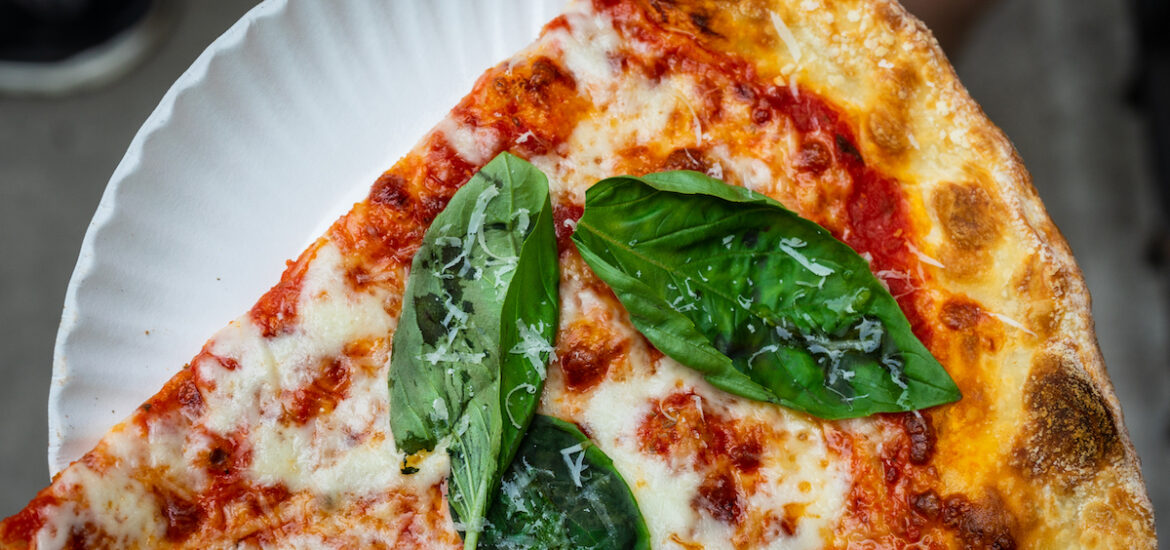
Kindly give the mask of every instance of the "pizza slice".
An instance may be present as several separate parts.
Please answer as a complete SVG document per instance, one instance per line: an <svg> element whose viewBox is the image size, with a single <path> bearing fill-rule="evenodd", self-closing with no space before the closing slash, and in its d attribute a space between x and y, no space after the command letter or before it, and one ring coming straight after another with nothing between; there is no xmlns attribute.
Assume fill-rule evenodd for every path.
<svg viewBox="0 0 1170 550"><path fill-rule="evenodd" d="M406 455L391 393L408 381L390 366L411 349L393 349L403 323L415 254L445 231L436 221L458 203L472 219L479 195L461 203L452 197L503 151L524 159L546 176L558 267L555 349L507 348L550 356L532 430L555 430L543 446L526 440L493 446L562 459L572 482L558 485L571 494L587 464L626 484L654 548L1154 548L1151 506L1092 332L1087 291L1069 250L1046 214L1012 146L971 101L927 31L891 0L745 0L726 4L701 0L581 0L547 25L536 43L482 75L472 90L415 148L376 181L368 195L295 260L253 308L212 337L195 358L94 448L55 477L21 512L0 524L0 542L13 548L272 547L460 547L470 526L454 517L458 454L449 438ZM585 243L590 187L607 178L665 171L727 181L811 220L852 249L895 300L913 333L953 380L963 398L924 410L828 420L834 414L745 396L750 391L709 375L653 334L628 280L654 280L636 269L620 280ZM470 309L441 299L427 318L446 326ZM812 274L829 264L803 253L808 242L786 241L788 258L803 257ZM719 345L720 353L751 340L749 329ZM525 479L509 469L500 490L519 487ZM450 411L440 399L427 421L438 422ZM810 298L826 291L811 278ZM439 265L461 269L457 255ZM727 244L745 245L739 232Z"/></svg>

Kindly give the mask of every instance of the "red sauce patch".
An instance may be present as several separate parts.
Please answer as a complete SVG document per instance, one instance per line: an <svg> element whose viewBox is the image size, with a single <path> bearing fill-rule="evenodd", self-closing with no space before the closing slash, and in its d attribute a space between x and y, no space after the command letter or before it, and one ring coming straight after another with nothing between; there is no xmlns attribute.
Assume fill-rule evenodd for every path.
<svg viewBox="0 0 1170 550"><path fill-rule="evenodd" d="M875 416L880 447L865 437L830 428L826 429L826 442L837 460L848 460L854 480L848 495L845 515L837 531L845 539L847 533L865 532L875 540L882 540L892 547L915 543L925 544L931 539L939 539L939 534L926 536L940 527L914 511L920 506L931 508L931 501L921 496L938 480L932 467L915 465L910 458L915 444L904 427L905 415L892 414Z"/></svg>
<svg viewBox="0 0 1170 550"><path fill-rule="evenodd" d="M564 374L566 387L569 391L582 392L589 390L605 379L612 363L622 359L627 351L628 343L610 333L608 324L586 318L575 322L571 328L562 332L558 341L556 354L559 365Z"/></svg>
<svg viewBox="0 0 1170 550"><path fill-rule="evenodd" d="M210 442L206 456L202 457L202 465L211 477L213 488L218 488L222 494L217 495L215 490L210 491L204 497L219 497L230 496L230 493L222 493L223 488L236 485L251 463L251 451L247 443L247 436L242 432L238 432L226 437L201 429Z"/></svg>
<svg viewBox="0 0 1170 550"><path fill-rule="evenodd" d="M140 407L140 413L132 416L131 421L144 432L149 431L150 425L157 422L165 422L177 427L189 425L191 419L197 417L203 413L204 403L199 388L199 383L191 367L186 367L169 380L163 388Z"/></svg>
<svg viewBox="0 0 1170 550"><path fill-rule="evenodd" d="M849 215L848 230L842 239L859 253L869 253L872 258L871 268L875 273L883 271L901 273L903 277L883 278L907 317L916 336L929 346L930 328L916 300L918 296L917 260L912 258L907 239L911 226L906 198L896 181L882 176L871 170L862 167L857 169L860 173L855 175L854 182L847 209Z"/></svg>
<svg viewBox="0 0 1170 550"><path fill-rule="evenodd" d="M307 249L295 262L289 262L280 282L267 292L255 305L250 312L253 321L259 326L264 337L269 338L279 335L291 333L295 328L297 320L297 308L304 277L308 267L320 245L316 244Z"/></svg>
<svg viewBox="0 0 1170 550"><path fill-rule="evenodd" d="M764 105L788 117L798 132L805 134L796 161L796 168L818 174L838 164L849 174L852 185L845 201L846 220L844 227L830 228L835 235L860 254L869 254L873 272L887 272L902 275L884 279L910 321L915 334L926 343L930 332L915 292L920 286L916 269L918 262L908 247L913 230L907 199L897 180L884 175L866 164L856 145L855 134L848 120L816 94L803 90L794 96L787 87L772 87L765 89L761 95ZM831 136L831 143L827 143L818 136Z"/></svg>
<svg viewBox="0 0 1170 550"><path fill-rule="evenodd" d="M706 97L703 105L695 107L705 116L717 115L716 100L726 94L742 102L751 103L752 122L763 125L781 119L789 120L798 135L800 147L794 160L796 169L817 175L837 165L848 175L851 185L845 187L841 197L829 197L825 205L844 204L844 220L814 219L858 252L872 256L871 269L906 275L901 278L886 279L917 336L929 345L930 328L923 313L929 309L918 290L918 260L908 249L913 230L906 197L898 182L867 165L859 150L852 123L844 112L816 94L804 89L796 93L787 86L778 86L758 76L753 64L742 58L708 48L684 27L676 27L672 20L678 9L652 3L649 8L640 3L613 3L595 0L595 8L612 16L615 25L624 36L650 44L662 56L640 61L659 76L675 71L691 76L704 83L703 88L720 91ZM827 208L804 213L809 216L826 218Z"/></svg>
<svg viewBox="0 0 1170 550"><path fill-rule="evenodd" d="M434 134L429 140L418 168L418 176L421 184L417 192L419 206L414 212L415 220L423 226L428 226L446 206L455 192L467 182L482 166L472 164L463 159L441 134Z"/></svg>
<svg viewBox="0 0 1170 550"><path fill-rule="evenodd" d="M224 436L201 429L203 437L210 441L207 452L200 459L200 466L207 472L209 481L207 489L196 497L195 501L202 513L202 527L211 530L226 531L230 527L238 526L242 517L266 517L272 515L277 507L292 495L286 487L279 485L265 486L259 485L248 474L252 456L246 433L241 431Z"/></svg>
<svg viewBox="0 0 1170 550"><path fill-rule="evenodd" d="M336 358L322 361L318 372L311 383L287 395L284 400L286 404L285 419L303 425L318 415L327 414L335 408L338 402L346 396L350 383L350 369L349 360Z"/></svg>
<svg viewBox="0 0 1170 550"><path fill-rule="evenodd" d="M725 417L703 407L704 399L692 391L675 392L657 402L653 412L643 418L638 427L639 442L641 449L663 457L678 456L690 456L694 459L693 468L702 469L714 467L734 469L742 473L755 473L759 468L763 451L764 427L753 423Z"/></svg>
<svg viewBox="0 0 1170 550"><path fill-rule="evenodd" d="M503 150L510 150L522 157L546 155L566 139L576 125L579 116L590 104L578 95L576 83L570 72L561 67L557 61L543 56L538 56L511 64L507 71L497 71L487 74L477 82L470 95L451 112L455 119L479 128L488 128L495 137L496 149L491 156Z"/></svg>
<svg viewBox="0 0 1170 550"><path fill-rule="evenodd" d="M559 251L571 250L574 245L571 242L571 236L575 230L576 224L583 214L583 206L571 203L559 202L553 208L554 225Z"/></svg>

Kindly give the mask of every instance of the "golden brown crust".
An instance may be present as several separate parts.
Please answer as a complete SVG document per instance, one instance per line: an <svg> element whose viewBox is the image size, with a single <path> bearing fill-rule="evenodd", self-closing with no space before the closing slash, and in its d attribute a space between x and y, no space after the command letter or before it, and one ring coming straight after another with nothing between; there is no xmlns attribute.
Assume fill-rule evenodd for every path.
<svg viewBox="0 0 1170 550"><path fill-rule="evenodd" d="M975 491L986 486L1003 494L1003 508L1014 511L1024 525L1037 516L1050 525L1081 525L1081 531L1025 528L1021 542L1049 546L1154 547L1151 510L1140 475L1138 461L1093 333L1088 291L1066 243L1048 217L1013 146L969 96L928 30L893 0L822 3L796 1L741 1L723 12L701 39L718 48L728 48L756 61L759 74L797 82L850 109L859 131L861 152L897 178L915 203L914 217L927 226L918 248L942 265L928 268L935 286L967 297L944 304L937 316L973 373L956 373L984 385L961 404L942 410L940 449L953 444L985 455L975 472L943 472L944 484L955 490ZM781 17L798 46L779 44L772 54L762 50L763 39L730 44L717 37L733 35L729 27L762 17L767 10ZM710 3L697 0L673 2L673 9L707 14ZM967 405L989 406L986 417L972 423ZM999 329L996 335L977 327L981 317ZM1088 514L1108 509L1109 523L1101 523ZM953 433L980 441L954 441ZM970 433L977 425L987 436Z"/></svg>
<svg viewBox="0 0 1170 550"><path fill-rule="evenodd" d="M1097 547L1153 547L1154 539L1152 518L1135 451L1124 426L1121 408L1107 375L1093 330L1088 291L1068 246L1047 215L1013 145L972 100L926 27L892 0L824 2L813 0L746 0L724 4L704 0L646 1L671 27L689 33L706 46L751 60L760 77L812 90L848 111L863 156L897 179L910 198L914 220L924 227L917 248L938 265L927 266L929 285L945 298L935 318L944 329L935 349L952 351L948 364L967 398L936 415L942 453L955 458L958 450L982 455L972 471L939 462L947 489L975 493L986 489L1003 494L1001 506L1020 518L1020 543ZM1042 528L1038 524L1081 525L1081 529ZM1090 516L1108 509L1108 522Z"/></svg>

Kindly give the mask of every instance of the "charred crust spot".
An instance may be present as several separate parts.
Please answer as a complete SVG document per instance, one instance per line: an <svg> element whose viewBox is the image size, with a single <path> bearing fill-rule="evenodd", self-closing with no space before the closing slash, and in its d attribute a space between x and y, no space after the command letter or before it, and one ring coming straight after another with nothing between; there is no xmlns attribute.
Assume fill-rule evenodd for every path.
<svg viewBox="0 0 1170 550"><path fill-rule="evenodd" d="M957 331L963 331L974 327L979 321L982 315L982 311L980 307L977 303L967 300L961 299L951 299L943 305L939 315L940 320L947 328Z"/></svg>
<svg viewBox="0 0 1170 550"><path fill-rule="evenodd" d="M932 194L932 205L949 239L959 248L965 250L979 249L988 246L997 240L1000 234L999 209L997 202L987 191L978 186L949 183L942 186Z"/></svg>
<svg viewBox="0 0 1170 550"><path fill-rule="evenodd" d="M689 17L692 24L704 34L721 37L723 36L711 29L710 24L710 16L706 14L697 12L689 13Z"/></svg>
<svg viewBox="0 0 1170 550"><path fill-rule="evenodd" d="M228 460L230 456L229 452L220 447L216 447L208 454L208 463L210 467L220 470L224 470L229 467Z"/></svg>
<svg viewBox="0 0 1170 550"><path fill-rule="evenodd" d="M653 10L653 14L648 13L664 26L676 31L680 31L690 34L697 34L722 38L722 35L713 29L711 13L704 11L693 2L677 3L673 0L649 0L649 7Z"/></svg>
<svg viewBox="0 0 1170 550"><path fill-rule="evenodd" d="M499 75L491 81L491 90L497 97L493 99L516 103L522 114L527 114L524 110L529 104L539 107L547 107L550 103L563 94L555 87L562 86L567 90L575 89L576 83L574 78L553 60L541 55L525 65L514 66L508 73ZM506 104L499 107L508 108Z"/></svg>
<svg viewBox="0 0 1170 550"><path fill-rule="evenodd" d="M745 102L753 102L756 97L756 93L751 86L741 82L735 82L732 86L733 93L735 94L735 97Z"/></svg>
<svg viewBox="0 0 1170 550"><path fill-rule="evenodd" d="M551 84L558 81L563 81L569 87L575 86L575 82L572 77L560 69L558 65L547 57L540 57L533 62L531 73L526 82L528 91L534 93L538 94L545 88Z"/></svg>
<svg viewBox="0 0 1170 550"><path fill-rule="evenodd" d="M881 149L889 153L898 153L904 151L908 144L906 136L910 132L904 121L888 110L876 110L868 116L867 126L871 140Z"/></svg>
<svg viewBox="0 0 1170 550"><path fill-rule="evenodd" d="M710 167L702 151L694 148L681 148L673 151L666 158L663 165L663 170L690 170L705 173Z"/></svg>
<svg viewBox="0 0 1170 550"><path fill-rule="evenodd" d="M907 413L902 416L903 425L910 440L909 461L913 464L922 465L929 461L934 452L937 440L927 413Z"/></svg>
<svg viewBox="0 0 1170 550"><path fill-rule="evenodd" d="M835 140L837 147L841 154L852 159L855 162L864 166L864 160L856 146L845 136L837 133Z"/></svg>
<svg viewBox="0 0 1170 550"><path fill-rule="evenodd" d="M1098 465L1117 449L1119 440L1117 428L1108 406L1093 384L1080 375L1078 369L1071 359L1053 354L1046 354L1037 359L1024 389L1024 404L1029 420L1018 437L1012 455L1012 464L1032 477L1052 476L1063 481L1066 487L1071 487L1096 474Z"/></svg>
<svg viewBox="0 0 1170 550"><path fill-rule="evenodd" d="M491 130L496 139L496 150L508 149L525 158L547 154L566 139L583 111L592 106L577 91L576 82L571 73L555 60L544 56L536 56L511 65L505 71L501 68L491 71L491 77L481 80L466 99L451 112L452 117L467 125ZM619 67L623 61L615 55L608 60L612 64ZM470 177L479 167L474 165L466 176Z"/></svg>
<svg viewBox="0 0 1170 550"><path fill-rule="evenodd" d="M799 170L815 174L819 174L829 168L833 163L833 157L828 147L823 143L814 139L807 139L801 144L796 158L795 165Z"/></svg>
<svg viewBox="0 0 1170 550"><path fill-rule="evenodd" d="M1013 550L1017 547L1011 528L1011 516L997 497L990 497L977 504L960 494L951 494L943 500L941 517L943 525L955 531L968 549Z"/></svg>
<svg viewBox="0 0 1170 550"><path fill-rule="evenodd" d="M927 490L927 491L909 496L909 502L911 507L916 513L925 518L931 520L935 520L939 518L942 511L942 501L934 490Z"/></svg>
<svg viewBox="0 0 1170 550"><path fill-rule="evenodd" d="M692 502L692 506L699 510L704 511L718 521L731 524L739 523L743 519L744 511L744 502L734 478L730 472L722 472L716 471L711 473L705 478Z"/></svg>
<svg viewBox="0 0 1170 550"><path fill-rule="evenodd" d="M370 194L370 201L375 204L386 206L391 208L400 209L406 206L410 200L410 196L407 190L407 182L405 178L390 172L385 172L378 178L372 187Z"/></svg>

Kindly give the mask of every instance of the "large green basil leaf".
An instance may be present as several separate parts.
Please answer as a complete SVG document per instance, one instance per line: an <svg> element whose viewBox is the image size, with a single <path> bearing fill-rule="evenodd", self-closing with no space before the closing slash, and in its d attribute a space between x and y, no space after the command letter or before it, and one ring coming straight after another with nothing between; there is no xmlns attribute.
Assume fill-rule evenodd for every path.
<svg viewBox="0 0 1170 550"><path fill-rule="evenodd" d="M585 210L573 238L584 259L601 279L608 283L629 312L632 322L661 352L701 372L715 386L744 397L777 403L827 419L860 417L879 412L908 411L958 400L960 393L948 374L914 335L896 301L872 274L866 261L815 223L805 220L768 197L692 172L666 172L641 177L606 178L588 190Z"/></svg>
<svg viewBox="0 0 1170 550"><path fill-rule="evenodd" d="M553 418L538 415L533 421L514 460L503 476L500 491L495 495L482 539L481 547L505 549L531 548L577 550L650 549L649 534L638 507L625 481L614 468L611 460L572 424Z"/></svg>
<svg viewBox="0 0 1170 550"><path fill-rule="evenodd" d="M558 305L558 264L548 185L545 176L530 164L505 152L490 162L454 195L447 207L435 218L412 262L399 323L393 339L390 381L391 428L397 446L407 453L433 449L445 438L452 468L447 490L450 506L465 529L465 547L474 549L491 494L497 485L500 471L509 463L534 412L541 391L557 325Z"/></svg>

